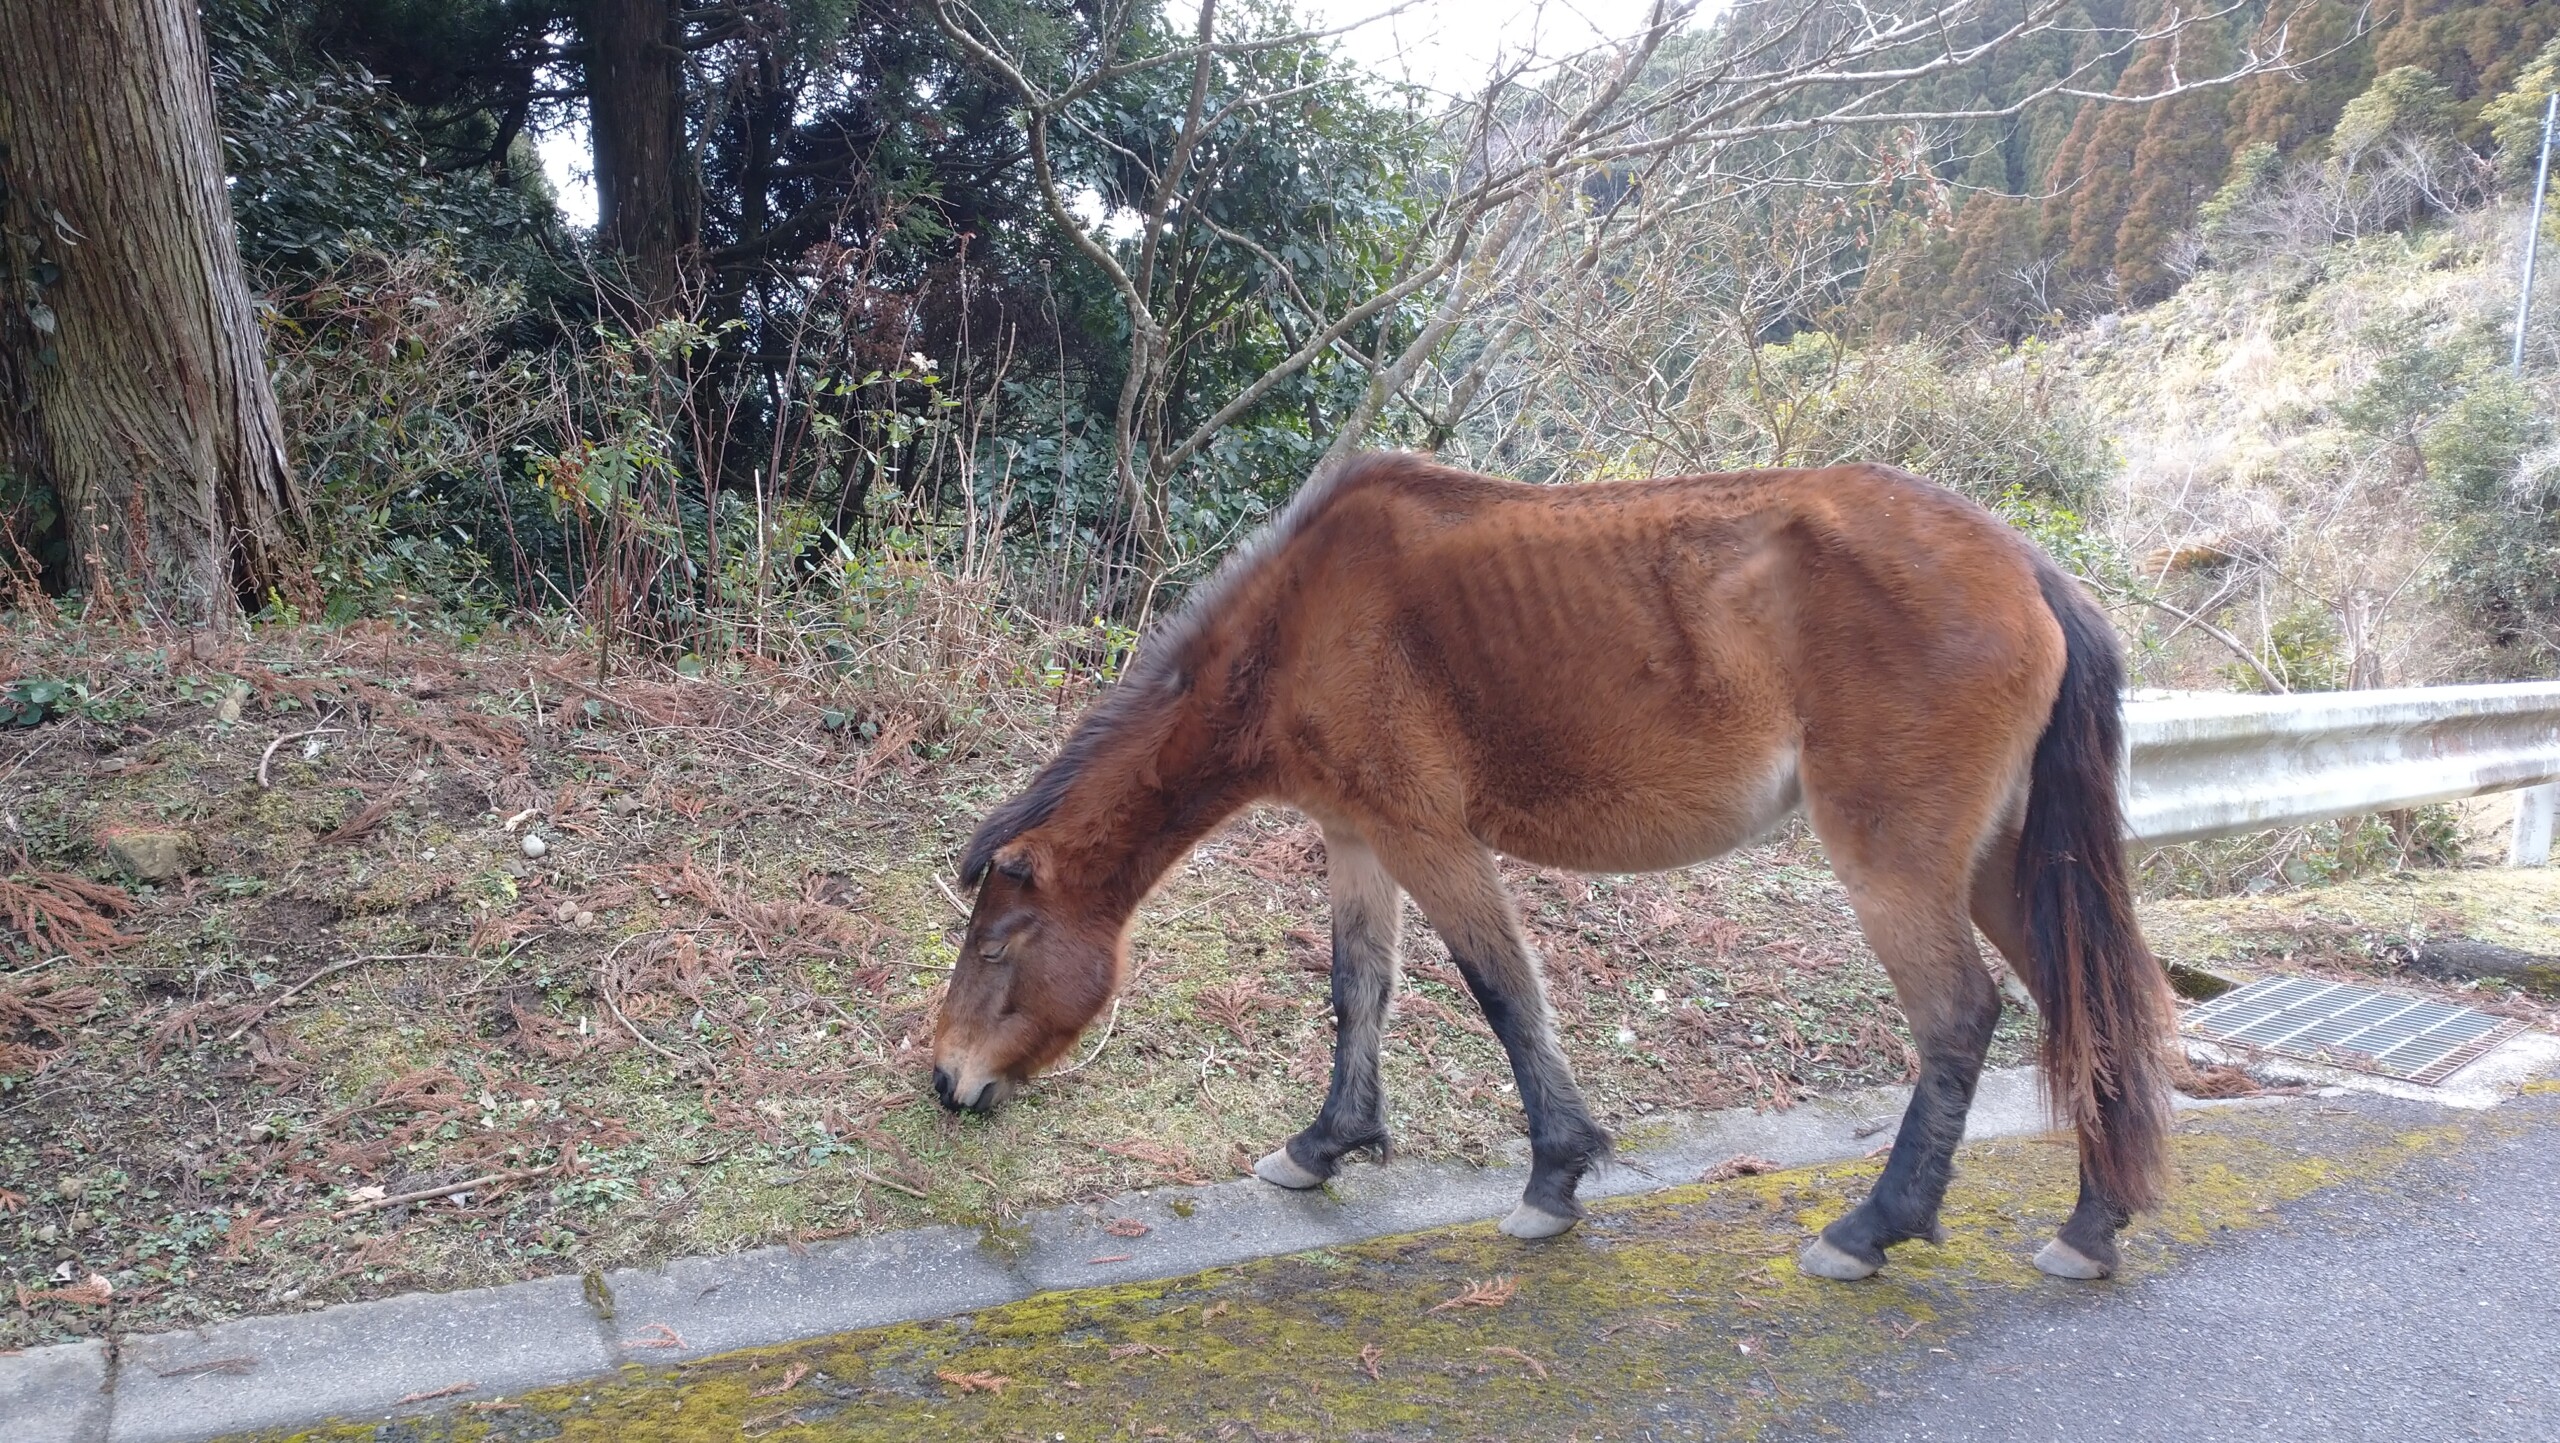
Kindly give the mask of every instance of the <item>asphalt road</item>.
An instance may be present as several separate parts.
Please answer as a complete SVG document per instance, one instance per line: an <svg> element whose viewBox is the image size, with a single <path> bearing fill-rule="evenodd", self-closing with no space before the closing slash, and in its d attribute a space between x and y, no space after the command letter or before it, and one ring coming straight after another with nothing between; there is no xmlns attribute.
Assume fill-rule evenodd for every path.
<svg viewBox="0 0 2560 1443"><path fill-rule="evenodd" d="M2231 1238L2172 1268L2101 1293L2024 1295L2005 1300L1931 1363L1874 1384L1893 1395L1864 1408L1829 1410L1822 1436L1864 1440L2104 1440L2108 1443L2275 1438L2298 1440L2560 1440L2560 1115L2544 1106L2532 1124L2504 1137L2477 1136L2452 1156L2413 1168L2382 1187L2330 1190L2281 1229ZM2406 1108L2411 1126L2441 1119L2429 1109Z"/></svg>

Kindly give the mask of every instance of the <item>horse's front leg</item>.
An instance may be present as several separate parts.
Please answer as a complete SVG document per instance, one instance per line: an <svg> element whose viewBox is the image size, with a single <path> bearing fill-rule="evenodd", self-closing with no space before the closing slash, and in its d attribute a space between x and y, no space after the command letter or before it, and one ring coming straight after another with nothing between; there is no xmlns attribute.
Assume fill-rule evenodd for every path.
<svg viewBox="0 0 2560 1443"><path fill-rule="evenodd" d="M1338 1034L1329 1094L1313 1124L1256 1164L1255 1173L1268 1182L1292 1189L1314 1188L1330 1178L1344 1154L1366 1148L1383 1154L1389 1147L1380 1077L1380 1047L1389 1007L1397 982L1402 895L1366 842L1347 831L1328 829L1326 840L1333 921L1331 991Z"/></svg>
<svg viewBox="0 0 2560 1443"><path fill-rule="evenodd" d="M1566 1232L1584 1213L1574 1194L1583 1175L1611 1151L1611 1139L1591 1114L1554 1032L1539 968L1490 853L1471 843L1426 848L1395 859L1396 872L1450 949L1452 958L1506 1053L1516 1080L1530 1135L1532 1170L1522 1201L1499 1224L1503 1233L1522 1238L1543 1238Z"/></svg>

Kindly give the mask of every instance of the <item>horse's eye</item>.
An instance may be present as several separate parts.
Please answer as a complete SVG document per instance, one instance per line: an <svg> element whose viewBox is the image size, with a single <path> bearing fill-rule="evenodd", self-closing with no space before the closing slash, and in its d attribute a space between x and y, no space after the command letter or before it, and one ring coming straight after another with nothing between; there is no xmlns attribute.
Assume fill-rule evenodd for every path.
<svg viewBox="0 0 2560 1443"><path fill-rule="evenodd" d="M1007 944L1001 940L982 944L981 952L983 960L990 963L999 962L1003 959Z"/></svg>

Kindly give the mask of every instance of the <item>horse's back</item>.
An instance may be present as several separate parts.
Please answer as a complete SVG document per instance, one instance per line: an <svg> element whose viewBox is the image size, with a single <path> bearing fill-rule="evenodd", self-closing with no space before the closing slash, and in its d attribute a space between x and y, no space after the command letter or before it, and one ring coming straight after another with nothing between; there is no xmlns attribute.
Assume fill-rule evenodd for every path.
<svg viewBox="0 0 2560 1443"><path fill-rule="evenodd" d="M1852 746L1887 764L1919 769L1944 758L1992 714L2049 704L2060 644L2035 590L2032 551L1992 516L1952 493L1890 468L1858 466L1544 487L1483 477L1408 457L1376 457L1346 472L1294 524L1284 546L1289 736L1310 760L1354 791L1460 807L1476 835L1512 854L1607 871L1671 865L1736 845L1793 806L1806 753Z"/></svg>

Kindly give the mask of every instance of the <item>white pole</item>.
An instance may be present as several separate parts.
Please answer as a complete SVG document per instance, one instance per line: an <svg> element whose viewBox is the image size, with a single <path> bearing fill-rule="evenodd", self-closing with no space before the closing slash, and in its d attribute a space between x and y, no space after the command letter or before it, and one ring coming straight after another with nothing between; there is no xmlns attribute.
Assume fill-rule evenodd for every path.
<svg viewBox="0 0 2560 1443"><path fill-rule="evenodd" d="M2560 92L2555 92L2547 101L2537 179L2526 246L2522 281L2511 358L2511 368L2521 375L2525 346L2526 330L2552 150L2555 119L2560 119Z"/></svg>
<svg viewBox="0 0 2560 1443"><path fill-rule="evenodd" d="M2560 810L2560 783L2548 783L2518 792L2518 810L2513 825L2508 866L2545 866L2551 861L2555 816Z"/></svg>

